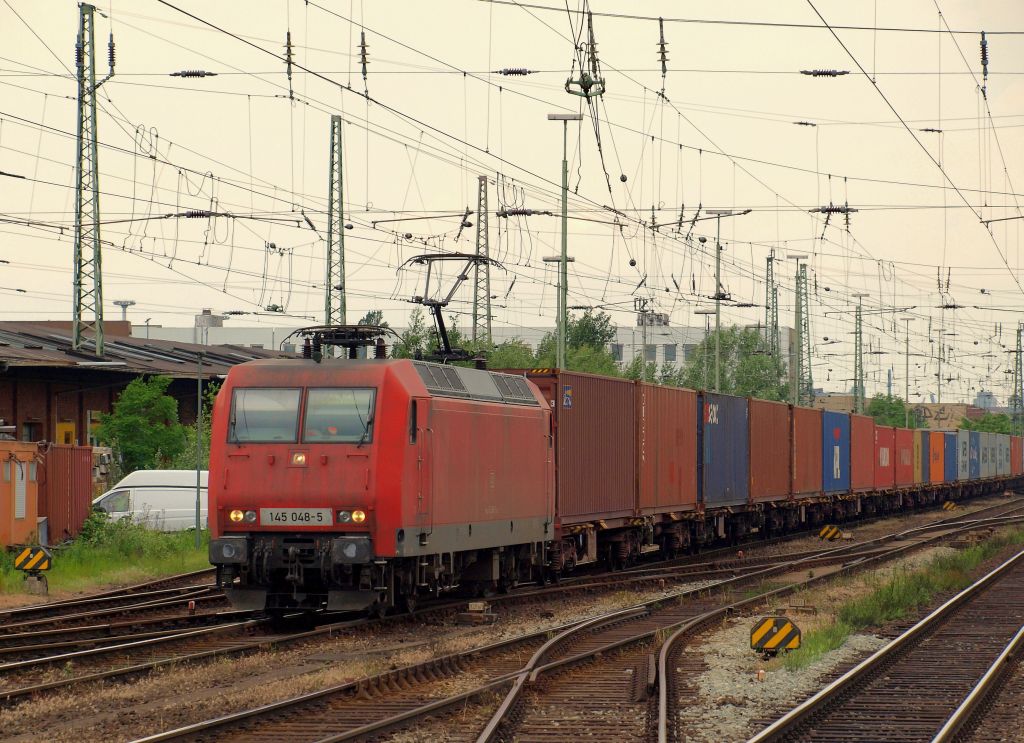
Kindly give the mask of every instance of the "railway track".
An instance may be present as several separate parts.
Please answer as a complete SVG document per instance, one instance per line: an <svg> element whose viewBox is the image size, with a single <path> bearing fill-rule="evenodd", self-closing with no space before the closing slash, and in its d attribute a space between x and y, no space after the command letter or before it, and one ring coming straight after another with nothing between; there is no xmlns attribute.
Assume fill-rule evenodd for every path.
<svg viewBox="0 0 1024 743"><path fill-rule="evenodd" d="M10 626L24 626L27 622L40 621L53 622L70 616L87 615L97 616L103 613L114 614L135 605L202 595L216 590L211 583L196 584L213 576L213 568L171 576L79 598L9 609L0 611L0 632L5 632Z"/></svg>
<svg viewBox="0 0 1024 743"><path fill-rule="evenodd" d="M936 542L962 529L977 528L977 519L965 526L948 524L906 534L882 553L858 556L853 544L831 549L837 564L809 579L802 579L810 560L820 565L821 555L793 560L703 587L674 593L631 608L569 625L553 633L549 630L347 683L281 702L144 738L149 743L168 740L352 740L375 736L416 723L418 733L430 738L432 723L449 740L486 740L543 739L548 733L560 737L585 725L588 739L618 741L649 735L658 711L651 693L657 682L656 654L666 633L676 629L675 637L693 633L729 614L848 571L859 569ZM752 583L792 576L784 587L742 595ZM565 680L566 674L574 674L571 684ZM459 710L457 721L449 713ZM421 721L440 717L436 723Z"/></svg>
<svg viewBox="0 0 1024 743"><path fill-rule="evenodd" d="M1008 740L1020 730L1020 711L1024 706L1024 665L1021 661L1024 648L1024 627L1022 627L966 697L935 739L936 743L951 743L956 740L965 743L987 743L991 741Z"/></svg>
<svg viewBox="0 0 1024 743"><path fill-rule="evenodd" d="M1024 622L1024 549L928 615L904 633L752 738L750 743L827 741L833 743L880 741L954 740L958 729L978 711L977 686L1003 652L1012 653L1021 645L1021 629ZM972 700L961 706L963 699Z"/></svg>
<svg viewBox="0 0 1024 743"><path fill-rule="evenodd" d="M3 626L7 634L0 634L0 699L9 703L43 691L67 687L91 681L136 676L167 665L249 653L325 637L350 628L378 624L364 618L339 620L337 616L318 619L325 626L293 632L275 630L267 620L229 611L175 612L170 609L192 600L189 596L154 597L151 583L88 599L60 604L61 610L53 619L30 618ZM529 588L491 598L492 603L542 601L560 595L654 585L667 590L682 581L717 580L739 577L778 566L794 556L750 556L740 559L731 551L729 560L707 563L688 563L640 568L542 588ZM798 553L808 567L835 561L839 555L867 557L885 540L898 538L904 531L878 540ZM976 516L1024 510L1024 504L1002 503L973 512L952 517L918 529L942 529L960 521L983 522ZM464 599L424 607L415 616L451 612L464 607ZM114 606L70 613L75 608L98 606L94 599L117 602ZM14 610L22 616L39 617L34 612L49 609L50 605ZM140 612L163 610L148 616L134 613L127 597L134 597ZM170 580L186 581L200 578L202 573L177 576ZM89 621L112 615L123 618L113 622ZM387 617L383 623L404 621L404 617ZM82 626L54 627L53 622ZM205 596L214 601L217 592L208 592ZM189 590L181 587L161 590Z"/></svg>

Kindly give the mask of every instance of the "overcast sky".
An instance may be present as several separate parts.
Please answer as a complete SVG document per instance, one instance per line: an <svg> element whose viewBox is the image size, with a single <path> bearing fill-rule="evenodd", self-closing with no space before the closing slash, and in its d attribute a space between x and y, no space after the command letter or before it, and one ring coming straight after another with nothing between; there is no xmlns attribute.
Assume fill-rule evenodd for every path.
<svg viewBox="0 0 1024 743"><path fill-rule="evenodd" d="M831 391L850 388L853 370L853 294L866 294L865 355L869 393L883 391L890 366L902 395L905 316L911 323L911 400L935 393L939 346L943 346L943 400L971 399L979 388L1009 391L1016 322L1021 319L1021 220L985 221L1017 216L1024 191L1024 7L1018 0L869 2L590 2L606 94L591 106L564 91L582 18L552 3L333 1L258 2L174 0L173 6L153 0L97 4L98 73L107 74L106 40L112 30L117 46L116 75L100 89L99 131L105 316L118 319L117 299L132 299L131 320L189 327L197 310L263 312L228 323L298 325L322 319L330 114L343 115L347 277L350 323L377 307L393 325L403 325L423 284L420 270L397 270L406 259L422 252L473 251L477 218L459 234L461 211L476 208L477 177L488 176L491 254L505 265L491 274L496 327L553 326L556 273L542 258L559 252L559 220L550 216L496 218L502 205L558 212L562 131L546 114L583 111L585 120L570 127L570 304L606 308L619 324L635 324L634 299L641 296L678 326L703 324L693 311L712 305L715 220L690 221L710 209L754 210L722 222L724 322L755 323L764 319L765 259L775 249L782 324L793 325L793 254L809 255L815 384ZM78 5L60 0L0 0L0 23L6 42L0 61L0 170L23 178L0 177L0 291L3 320L70 317L76 111L73 71ZM980 30L990 32L987 105L981 94ZM657 56L658 16L663 16L669 68L663 80ZM231 213L213 220L165 218L191 208ZM856 208L848 220L808 212L829 203ZM471 294L466 285L450 306L465 327ZM290 85L281 56L290 29L295 63ZM369 47L365 87L358 60L361 29ZM841 77L805 77L801 69L850 70ZM216 78L171 77L180 69L217 72ZM510 77L488 71L526 67L534 74ZM288 316L267 315L269 305L283 306ZM591 114L599 113L600 150Z"/></svg>

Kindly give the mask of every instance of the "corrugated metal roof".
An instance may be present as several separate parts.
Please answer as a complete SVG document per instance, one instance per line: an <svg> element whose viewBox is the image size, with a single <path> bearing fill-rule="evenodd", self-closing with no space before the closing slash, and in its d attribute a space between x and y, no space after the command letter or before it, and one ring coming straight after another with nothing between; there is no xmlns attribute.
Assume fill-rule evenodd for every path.
<svg viewBox="0 0 1024 743"><path fill-rule="evenodd" d="M17 322L0 322L0 360L10 367L44 367L83 368L140 374L159 374L175 377L195 377L199 358L202 354L203 371L205 376L225 374L231 366L256 359L283 358L295 358L295 354L238 346L208 346L178 342L108 335L105 341L105 355L101 358L72 349L72 336L71 331L41 323Z"/></svg>

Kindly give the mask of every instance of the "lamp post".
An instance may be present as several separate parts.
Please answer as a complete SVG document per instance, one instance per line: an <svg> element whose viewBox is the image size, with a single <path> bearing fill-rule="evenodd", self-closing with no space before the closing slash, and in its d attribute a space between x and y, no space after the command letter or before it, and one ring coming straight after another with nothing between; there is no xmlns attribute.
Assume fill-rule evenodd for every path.
<svg viewBox="0 0 1024 743"><path fill-rule="evenodd" d="M741 211L708 209L707 214L716 219L716 226L715 281L716 281L714 298L715 302L715 391L720 392L721 379L720 370L720 302L724 295L722 291L720 277L721 258L720 229L720 221L722 217L741 216L750 213L750 209Z"/></svg>
<svg viewBox="0 0 1024 743"><path fill-rule="evenodd" d="M710 315L716 314L716 310L712 309L698 309L694 311L696 315L705 315L705 338L703 355L703 387L707 389L707 340L710 330Z"/></svg>
<svg viewBox="0 0 1024 743"><path fill-rule="evenodd" d="M133 300L116 300L112 303L121 308L122 314L122 321L127 321L127 311L128 307L133 306L137 303Z"/></svg>
<svg viewBox="0 0 1024 743"><path fill-rule="evenodd" d="M559 272L556 364L559 369L565 369L566 338L567 330L567 265L568 261L567 246L567 203L568 181L567 140L567 126L569 121L582 121L582 114L573 114L556 113L547 115L548 120L563 122L562 196L561 251L559 262Z"/></svg>
<svg viewBox="0 0 1024 743"><path fill-rule="evenodd" d="M909 400L909 324L915 318L909 317L903 317L902 319L906 324L905 347L905 427L909 429L909 417L910 413Z"/></svg>

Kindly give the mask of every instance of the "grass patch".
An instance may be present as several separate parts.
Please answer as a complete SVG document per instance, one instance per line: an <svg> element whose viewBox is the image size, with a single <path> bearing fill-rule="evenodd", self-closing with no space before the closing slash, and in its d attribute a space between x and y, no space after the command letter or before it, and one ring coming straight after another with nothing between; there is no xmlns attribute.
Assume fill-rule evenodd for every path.
<svg viewBox="0 0 1024 743"><path fill-rule="evenodd" d="M101 513L91 515L78 538L68 547L54 551L53 565L47 576L50 589L60 591L79 591L105 585L134 583L172 574L192 571L209 567L208 552L209 532L204 530L199 550L195 548L194 531L167 533L154 531L126 520L111 522ZM13 554L3 552L0 556L0 591L15 593L23 591L23 574L13 568Z"/></svg>
<svg viewBox="0 0 1024 743"><path fill-rule="evenodd" d="M902 618L930 604L937 595L960 591L972 583L974 579L971 574L978 566L1008 546L1024 544L1024 529L991 538L979 545L948 555L937 556L922 568L912 571L896 571L883 580L876 575L868 579L867 586L872 589L867 595L842 604L835 613L835 621L804 634L800 648L785 655L783 659L784 668L795 671L810 664L826 653L842 646L850 634Z"/></svg>

